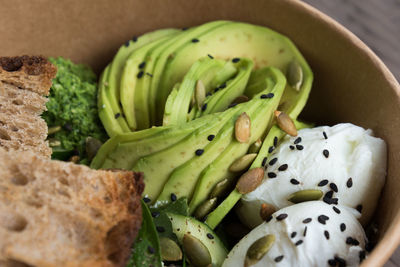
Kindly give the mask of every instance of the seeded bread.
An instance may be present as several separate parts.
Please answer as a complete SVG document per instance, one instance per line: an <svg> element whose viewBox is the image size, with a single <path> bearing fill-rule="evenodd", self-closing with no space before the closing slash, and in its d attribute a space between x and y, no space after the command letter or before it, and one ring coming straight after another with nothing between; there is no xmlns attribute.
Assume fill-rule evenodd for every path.
<svg viewBox="0 0 400 267"><path fill-rule="evenodd" d="M47 100L44 96L49 94L52 80L55 76L56 72L56 68L46 59L42 57L28 56L20 57L0 57L0 146L8 150L29 150L46 157L50 157L51 153L51 148L49 148L46 140L48 128L45 122L39 115L46 109L45 104Z"/></svg>
<svg viewBox="0 0 400 267"><path fill-rule="evenodd" d="M130 253L130 248L140 227L141 221L141 214L140 197L144 188L142 175L128 171L112 171L92 170L85 166L51 160L38 156L31 152L7 152L0 148L0 222L0 266L124 266Z"/></svg>

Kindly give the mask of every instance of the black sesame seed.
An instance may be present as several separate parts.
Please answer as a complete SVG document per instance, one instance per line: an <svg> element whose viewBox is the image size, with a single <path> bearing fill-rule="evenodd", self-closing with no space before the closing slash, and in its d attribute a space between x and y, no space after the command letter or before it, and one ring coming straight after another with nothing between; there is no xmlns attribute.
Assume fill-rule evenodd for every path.
<svg viewBox="0 0 400 267"><path fill-rule="evenodd" d="M137 42L138 38L139 37L133 36L132 39L133 42Z"/></svg>
<svg viewBox="0 0 400 267"><path fill-rule="evenodd" d="M361 214L363 206L360 204L356 206L356 210L360 212Z"/></svg>
<svg viewBox="0 0 400 267"><path fill-rule="evenodd" d="M155 252L155 249L153 247L149 246L148 245L148 249L147 247L149 253L152 254L156 253Z"/></svg>
<svg viewBox="0 0 400 267"><path fill-rule="evenodd" d="M267 223L273 219L273 217L271 214L266 220Z"/></svg>
<svg viewBox="0 0 400 267"><path fill-rule="evenodd" d="M214 239L214 237L211 233L207 233L207 237L210 239Z"/></svg>
<svg viewBox="0 0 400 267"><path fill-rule="evenodd" d="M267 174L269 178L275 178L278 176L273 172L268 172L268 174Z"/></svg>
<svg viewBox="0 0 400 267"><path fill-rule="evenodd" d="M291 234L291 238L294 238L297 234L297 232L292 232Z"/></svg>
<svg viewBox="0 0 400 267"><path fill-rule="evenodd" d="M285 257L282 255L279 256L274 259L275 262L279 262L283 260L282 259Z"/></svg>
<svg viewBox="0 0 400 267"><path fill-rule="evenodd" d="M304 230L303 235L305 237L307 233L307 228L308 230L307 225Z"/></svg>
<svg viewBox="0 0 400 267"><path fill-rule="evenodd" d="M153 75L147 72L146 71L146 75L150 76L148 77L153 77Z"/></svg>
<svg viewBox="0 0 400 267"><path fill-rule="evenodd" d="M338 203L338 198L333 198L329 201L331 201L331 204L337 205Z"/></svg>
<svg viewBox="0 0 400 267"><path fill-rule="evenodd" d="M301 139L303 138L299 137L295 139L294 144L298 144L303 140Z"/></svg>
<svg viewBox="0 0 400 267"><path fill-rule="evenodd" d="M318 184L318 186L319 186L321 187L326 185L330 182L328 180L324 179L325 180L321 180Z"/></svg>
<svg viewBox="0 0 400 267"><path fill-rule="evenodd" d="M130 40L129 40L127 41L126 41L124 45L127 47L129 46L130 42Z"/></svg>
<svg viewBox="0 0 400 267"><path fill-rule="evenodd" d="M263 94L259 97L262 99L269 99L274 97L274 94L273 93L269 93L267 94Z"/></svg>
<svg viewBox="0 0 400 267"><path fill-rule="evenodd" d="M145 67L146 63L147 62L143 62L141 63L140 63L138 67L140 68L138 69L143 69Z"/></svg>
<svg viewBox="0 0 400 267"><path fill-rule="evenodd" d="M336 184L334 183L330 183L330 187L334 192L338 192L338 188Z"/></svg>
<svg viewBox="0 0 400 267"><path fill-rule="evenodd" d="M334 211L338 214L342 213L341 212L337 207L334 206L332 207Z"/></svg>
<svg viewBox="0 0 400 267"><path fill-rule="evenodd" d="M218 87L214 89L214 92L216 92L220 90L220 88Z"/></svg>
<svg viewBox="0 0 400 267"><path fill-rule="evenodd" d="M177 198L176 194L172 193L171 192L171 196L170 197L172 202L173 200L173 202L177 200Z"/></svg>
<svg viewBox="0 0 400 267"><path fill-rule="evenodd" d="M214 59L214 57L212 55L208 54L208 56L210 59Z"/></svg>
<svg viewBox="0 0 400 267"><path fill-rule="evenodd" d="M215 137L215 135L210 135L207 137L208 141L212 141Z"/></svg>
<svg viewBox="0 0 400 267"><path fill-rule="evenodd" d="M226 88L227 84L226 86L226 83L224 83L220 85L219 88L219 89L223 89Z"/></svg>
<svg viewBox="0 0 400 267"><path fill-rule="evenodd" d="M296 149L299 150L303 150L304 147L301 145L296 145Z"/></svg>
<svg viewBox="0 0 400 267"><path fill-rule="evenodd" d="M139 79L143 77L144 73L145 72L141 71L137 74L137 78Z"/></svg>
<svg viewBox="0 0 400 267"><path fill-rule="evenodd" d="M199 42L199 39L195 38L191 40L192 43L196 43Z"/></svg>
<svg viewBox="0 0 400 267"><path fill-rule="evenodd" d="M359 241L351 237L347 237L346 240L346 244L354 246L358 246L359 245Z"/></svg>
<svg viewBox="0 0 400 267"><path fill-rule="evenodd" d="M329 156L329 151L326 149L323 150L323 154L327 159Z"/></svg>
<svg viewBox="0 0 400 267"><path fill-rule="evenodd" d="M116 113L114 117L116 118L114 119L118 119L121 115L120 113Z"/></svg>
<svg viewBox="0 0 400 267"><path fill-rule="evenodd" d="M288 164L284 164L280 166L279 165L278 171L284 171L288 169Z"/></svg>
<svg viewBox="0 0 400 267"><path fill-rule="evenodd" d="M334 259L329 259L328 262L329 266L336 266L336 260Z"/></svg>
<svg viewBox="0 0 400 267"><path fill-rule="evenodd" d="M262 165L261 163L262 167L266 167L265 166L267 162L267 157L264 157L262 161Z"/></svg>
<svg viewBox="0 0 400 267"><path fill-rule="evenodd" d="M270 146L268 150L268 153L272 153L273 152L275 148L272 146Z"/></svg>
<svg viewBox="0 0 400 267"><path fill-rule="evenodd" d="M212 95L212 93L211 92L207 92L206 95L207 97Z"/></svg>
<svg viewBox="0 0 400 267"><path fill-rule="evenodd" d="M351 177L347 180L346 184L348 188L351 188L353 184L352 178Z"/></svg>
<svg viewBox="0 0 400 267"><path fill-rule="evenodd" d="M290 180L290 182L291 184L296 185L300 184L301 183L297 180L293 178Z"/></svg>
<svg viewBox="0 0 400 267"><path fill-rule="evenodd" d="M152 217L156 218L160 216L160 212L155 211L151 213Z"/></svg>
<svg viewBox="0 0 400 267"><path fill-rule="evenodd" d="M323 133L324 138L327 139L328 139L328 137L325 131Z"/></svg>
<svg viewBox="0 0 400 267"><path fill-rule="evenodd" d="M146 197L144 197L143 200L146 204L147 203L151 202L151 199Z"/></svg>
<svg viewBox="0 0 400 267"><path fill-rule="evenodd" d="M363 250L359 252L359 256L360 264L366 257L366 252Z"/></svg>
<svg viewBox="0 0 400 267"><path fill-rule="evenodd" d="M327 220L329 220L329 217L325 215L320 215L319 217L318 215L318 220L320 223L325 225Z"/></svg>
<svg viewBox="0 0 400 267"><path fill-rule="evenodd" d="M201 110L202 108L202 111L205 111L207 108L207 103L206 103L202 106Z"/></svg>
<svg viewBox="0 0 400 267"><path fill-rule="evenodd" d="M160 233L161 233L165 232L165 228L161 226L156 226L156 230Z"/></svg>
<svg viewBox="0 0 400 267"><path fill-rule="evenodd" d="M298 246L302 244L303 242L303 240L300 240L296 242L295 245L296 246Z"/></svg>
<svg viewBox="0 0 400 267"><path fill-rule="evenodd" d="M275 218L279 221L286 219L288 216L288 215L289 214L283 213L279 215Z"/></svg>
<svg viewBox="0 0 400 267"><path fill-rule="evenodd" d="M273 158L269 163L270 166L274 165L277 161L278 159L277 158Z"/></svg>
<svg viewBox="0 0 400 267"><path fill-rule="evenodd" d="M296 148L292 145L291 145L288 147L292 150L294 150Z"/></svg>
<svg viewBox="0 0 400 267"><path fill-rule="evenodd" d="M279 137L275 136L273 141L273 145L276 147L278 142L278 138Z"/></svg>
<svg viewBox="0 0 400 267"><path fill-rule="evenodd" d="M330 237L330 236L328 231L326 230L325 229L324 234L325 237L328 241Z"/></svg>
<svg viewBox="0 0 400 267"><path fill-rule="evenodd" d="M332 191L328 191L325 195L325 197L331 199L333 197L333 193L335 193L331 190Z"/></svg>
<svg viewBox="0 0 400 267"><path fill-rule="evenodd" d="M302 221L304 224L310 223L312 220L312 218L307 218Z"/></svg>
<svg viewBox="0 0 400 267"><path fill-rule="evenodd" d="M338 264L340 264L337 266L341 267L345 267L346 265L346 261L343 259L337 256L335 256L335 259Z"/></svg>
<svg viewBox="0 0 400 267"><path fill-rule="evenodd" d="M341 222L340 227L341 232L344 232L346 230L346 226L343 222L342 224Z"/></svg>
<svg viewBox="0 0 400 267"><path fill-rule="evenodd" d="M197 156L201 156L204 152L204 150L202 149L197 149L195 152L195 153Z"/></svg>
<svg viewBox="0 0 400 267"><path fill-rule="evenodd" d="M236 63L240 61L240 58L233 58L232 61L234 63Z"/></svg>

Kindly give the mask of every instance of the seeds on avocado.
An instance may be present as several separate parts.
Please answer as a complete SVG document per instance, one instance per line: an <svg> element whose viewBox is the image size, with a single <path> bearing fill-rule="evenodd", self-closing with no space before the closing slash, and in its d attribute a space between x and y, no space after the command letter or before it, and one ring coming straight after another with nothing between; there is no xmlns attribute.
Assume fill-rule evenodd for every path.
<svg viewBox="0 0 400 267"><path fill-rule="evenodd" d="M274 114L277 120L277 123L278 125L283 131L292 136L297 136L297 130L295 125L293 121L286 113L279 111L275 111Z"/></svg>
<svg viewBox="0 0 400 267"><path fill-rule="evenodd" d="M200 220L201 220L215 208L217 203L217 198L215 197L211 199L209 199L205 201L197 207L196 212L195 210L194 217L195 217Z"/></svg>
<svg viewBox="0 0 400 267"><path fill-rule="evenodd" d="M261 148L262 143L261 139L258 139L256 142L251 145L248 151L248 153L258 153Z"/></svg>
<svg viewBox="0 0 400 267"><path fill-rule="evenodd" d="M271 234L260 238L253 243L248 249L246 254L245 265L246 266L250 266L255 264L270 250L273 245L275 241L275 236Z"/></svg>
<svg viewBox="0 0 400 267"><path fill-rule="evenodd" d="M53 139L49 139L49 146L52 147L56 147L61 145L61 142L59 140L52 138Z"/></svg>
<svg viewBox="0 0 400 267"><path fill-rule="evenodd" d="M240 61L240 58L233 58L232 61L234 63L236 63Z"/></svg>
<svg viewBox="0 0 400 267"><path fill-rule="evenodd" d="M145 72L141 71L137 74L137 78L139 79L143 77L144 73Z"/></svg>
<svg viewBox="0 0 400 267"><path fill-rule="evenodd" d="M268 153L272 153L274 150L275 149L274 146L270 146L268 150Z"/></svg>
<svg viewBox="0 0 400 267"><path fill-rule="evenodd" d="M170 197L172 202L176 201L177 199L177 198L176 194L173 193L172 192Z"/></svg>
<svg viewBox="0 0 400 267"><path fill-rule="evenodd" d="M289 64L286 75L287 75L287 78L288 84L296 90L299 91L303 82L303 72L302 68L298 62L294 60Z"/></svg>
<svg viewBox="0 0 400 267"><path fill-rule="evenodd" d="M247 154L234 161L230 166L229 169L229 171L234 172L239 172L244 170L248 168L254 160L256 158L257 154L255 153L250 153L252 154Z"/></svg>
<svg viewBox="0 0 400 267"><path fill-rule="evenodd" d="M138 65L139 69L143 69L145 67L146 63L144 60L143 62Z"/></svg>
<svg viewBox="0 0 400 267"><path fill-rule="evenodd" d="M146 72L146 75L150 76L148 77L152 77L154 76L150 73Z"/></svg>
<svg viewBox="0 0 400 267"><path fill-rule="evenodd" d="M117 119L122 115L120 113L116 113L114 116L115 119Z"/></svg>
<svg viewBox="0 0 400 267"><path fill-rule="evenodd" d="M262 162L261 166L264 167L265 167L268 159L267 157L264 157L262 161Z"/></svg>
<svg viewBox="0 0 400 267"><path fill-rule="evenodd" d="M212 55L208 54L208 56L210 59L214 59L214 57Z"/></svg>
<svg viewBox="0 0 400 267"><path fill-rule="evenodd" d="M195 38L190 41L194 43L200 42L199 41L199 39Z"/></svg>
<svg viewBox="0 0 400 267"><path fill-rule="evenodd" d="M182 252L178 244L169 238L165 237L160 237L160 244L161 254L162 260L167 261L177 261L182 259Z"/></svg>
<svg viewBox="0 0 400 267"><path fill-rule="evenodd" d="M61 130L61 126L52 126L54 127L49 127L48 130L48 135L50 135L60 131Z"/></svg>
<svg viewBox="0 0 400 267"><path fill-rule="evenodd" d="M211 199L216 197L220 197L224 195L230 187L232 183L231 184L227 178L226 178L222 180L215 185L209 196Z"/></svg>
<svg viewBox="0 0 400 267"><path fill-rule="evenodd" d="M204 84L201 80L198 80L196 84L195 91L195 99L199 109L200 108L201 108L206 97L206 92Z"/></svg>
<svg viewBox="0 0 400 267"><path fill-rule="evenodd" d="M260 212L260 216L264 221L272 215L276 210L276 208L272 205L268 203L265 203L261 204Z"/></svg>
<svg viewBox="0 0 400 267"><path fill-rule="evenodd" d="M203 106L202 104L201 110L204 111L207 109L207 104L206 102Z"/></svg>
<svg viewBox="0 0 400 267"><path fill-rule="evenodd" d="M269 99L275 96L274 95L273 93L269 93L267 94L263 94L259 97L262 99Z"/></svg>
<svg viewBox="0 0 400 267"><path fill-rule="evenodd" d="M250 117L244 112L238 117L235 123L235 136L238 142L242 143L246 143L249 141L251 133L251 126Z"/></svg>
<svg viewBox="0 0 400 267"><path fill-rule="evenodd" d="M278 138L276 135L273 140L273 145L276 147L278 143Z"/></svg>
<svg viewBox="0 0 400 267"><path fill-rule="evenodd" d="M90 136L86 138L85 143L86 152L89 160L91 161L96 155L98 151L102 145L102 142L99 140Z"/></svg>
<svg viewBox="0 0 400 267"><path fill-rule="evenodd" d="M183 240L183 248L186 255L191 264L197 267L198 266L207 266L212 263L212 260L211 255L208 249L200 240L193 236L188 233L184 235Z"/></svg>
<svg viewBox="0 0 400 267"><path fill-rule="evenodd" d="M258 167L260 168L255 168L248 171L241 176L238 181L236 185L236 189L237 189L239 193L244 194L254 191L261 183L264 176L264 168Z"/></svg>
<svg viewBox="0 0 400 267"><path fill-rule="evenodd" d="M207 137L208 141L212 141L215 137L215 135L210 135Z"/></svg>
<svg viewBox="0 0 400 267"><path fill-rule="evenodd" d="M204 152L204 150L202 149L197 149L195 152L195 153L197 156L201 156Z"/></svg>
<svg viewBox="0 0 400 267"><path fill-rule="evenodd" d="M292 194L288 197L288 200L293 203L299 203L307 201L318 200L323 196L323 192L321 190L313 189L308 189L304 190L301 190L296 192Z"/></svg>
<svg viewBox="0 0 400 267"><path fill-rule="evenodd" d="M213 240L211 239L214 239L214 236L210 233L206 233L208 234L206 235L209 239Z"/></svg>
<svg viewBox="0 0 400 267"><path fill-rule="evenodd" d="M139 37L133 36L132 39L133 42L137 42L138 38Z"/></svg>

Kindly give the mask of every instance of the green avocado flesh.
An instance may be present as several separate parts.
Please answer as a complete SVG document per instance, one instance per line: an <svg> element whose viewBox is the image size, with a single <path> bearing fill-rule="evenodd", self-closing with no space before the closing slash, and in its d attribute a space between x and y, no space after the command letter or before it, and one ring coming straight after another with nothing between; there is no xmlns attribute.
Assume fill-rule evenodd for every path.
<svg viewBox="0 0 400 267"><path fill-rule="evenodd" d="M190 215L194 213L204 202L210 200L215 185L226 179L233 185L243 172L233 172L228 170L233 162L248 153L250 146L259 139L264 142L250 168L260 167L276 138L280 139L286 134L274 124L274 111L281 110L295 121L307 101L311 88L313 75L307 63L294 45L288 38L265 27L230 21L215 21L184 30L168 29L156 31L139 37L136 43L132 42L126 47L121 47L114 59L104 70L100 79L98 97L99 115L110 138L100 149L90 166L97 169L117 168L143 172L145 184L144 195L155 208L171 203L171 196L188 199ZM208 213L205 223L213 230L234 206L242 195L230 187L230 194L218 195L216 208ZM245 112L250 119L250 136L248 142L239 142L235 135L235 124L238 117ZM309 125L296 121L296 126L301 129Z"/></svg>

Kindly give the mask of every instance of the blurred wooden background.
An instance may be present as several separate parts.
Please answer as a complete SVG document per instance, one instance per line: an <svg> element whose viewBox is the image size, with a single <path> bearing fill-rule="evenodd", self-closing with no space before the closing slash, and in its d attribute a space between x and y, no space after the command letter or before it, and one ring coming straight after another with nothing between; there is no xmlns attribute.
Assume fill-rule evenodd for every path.
<svg viewBox="0 0 400 267"><path fill-rule="evenodd" d="M369 46L383 61L400 82L400 0L303 0L333 18L350 30ZM400 247L388 262L383 267L400 267Z"/></svg>

